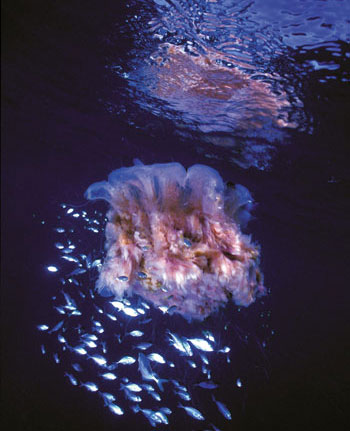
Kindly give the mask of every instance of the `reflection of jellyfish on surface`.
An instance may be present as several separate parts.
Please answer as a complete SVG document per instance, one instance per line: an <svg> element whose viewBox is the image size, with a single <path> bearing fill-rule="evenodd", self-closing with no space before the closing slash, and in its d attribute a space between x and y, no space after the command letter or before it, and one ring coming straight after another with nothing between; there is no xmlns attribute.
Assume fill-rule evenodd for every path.
<svg viewBox="0 0 350 431"><path fill-rule="evenodd" d="M253 302L257 291L264 292L258 265L258 249L250 242L250 238L240 233L239 224L249 216L247 210L252 204L251 196L243 186L226 187L217 171L204 165L194 165L186 171L179 163L147 165L138 164L130 168L122 168L111 173L107 182L96 183L89 187L86 194L89 199L105 199L111 204L106 231L107 255L98 280L99 290L106 288L120 299L126 294L136 293L159 306L166 306L189 318L203 319L232 297L238 305L247 306Z"/></svg>
<svg viewBox="0 0 350 431"><path fill-rule="evenodd" d="M117 415L119 429L139 429L140 421L145 429L195 429L196 424L212 430L230 429L235 412L241 408L246 387L257 382L263 385L268 377L268 363L263 351L269 336L266 321L269 315L262 301L256 301L253 311L246 308L263 289L258 270L258 251L238 228L248 221L252 203L250 193L242 186L224 185L220 176L214 169L201 165L194 165L186 171L179 163L145 166L139 163L134 167L118 169L110 175L108 181L94 184L87 190L87 198L108 200L111 206L106 219L101 210L88 208L77 210L64 204L55 227L57 238L55 245L59 252L59 261L48 264L47 269L60 286L52 291L53 308L38 328L42 334L42 353L52 359L73 387L95 393L111 415ZM107 254L103 256L100 237L105 229L107 237ZM105 286L118 298L96 294ZM234 305L230 298L244 307Z"/></svg>
<svg viewBox="0 0 350 431"><path fill-rule="evenodd" d="M192 120L197 119L199 129L204 132L229 132L235 129L239 131L248 131L252 129L259 129L267 125L274 125L280 127L293 126L288 120L287 113L282 109L289 106L285 93L279 96L273 92L268 84L262 81L252 79L248 74L242 72L236 67L224 65L230 61L229 57L206 47L205 53L196 52L188 53L182 47L163 43L159 52L152 55L151 73L155 75L155 84L151 92L179 110L192 115Z"/></svg>

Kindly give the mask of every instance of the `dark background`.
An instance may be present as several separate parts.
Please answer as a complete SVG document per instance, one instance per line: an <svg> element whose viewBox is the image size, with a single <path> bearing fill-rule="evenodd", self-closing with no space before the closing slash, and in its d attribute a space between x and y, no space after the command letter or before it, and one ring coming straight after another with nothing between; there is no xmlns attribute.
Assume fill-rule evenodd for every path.
<svg viewBox="0 0 350 431"><path fill-rule="evenodd" d="M197 162L207 163L191 146L179 141L173 132L172 125L165 122L158 128L157 136L150 139L145 130L137 130L108 114L100 101L111 89L112 83L105 78L105 62L109 47L104 38L126 14L122 1L27 2L2 0L2 305L2 419L5 430L76 430L119 429L118 418L110 416L92 394L79 391L67 384L60 371L40 355L40 340L35 328L43 309L49 305L43 268L54 254L52 239L42 235L41 219L53 217L58 204L65 201L80 204L87 186L116 168L130 165L135 156L148 163L177 160L187 166ZM271 372L269 382L264 387L247 387L245 408L231 423L232 430L347 429L349 422L349 318L349 175L348 162L350 138L348 133L349 93L348 84L337 80L324 86L306 77L304 83L307 94L306 109L314 116L316 128L313 136L295 133L290 145L284 146L277 152L270 172L236 169L234 180L248 186L259 203L252 226L254 237L262 244L264 281L271 289L272 325L277 334L268 352ZM219 170L226 179L232 172L232 166L223 161ZM131 42L125 36L120 43L120 55L129 50Z"/></svg>

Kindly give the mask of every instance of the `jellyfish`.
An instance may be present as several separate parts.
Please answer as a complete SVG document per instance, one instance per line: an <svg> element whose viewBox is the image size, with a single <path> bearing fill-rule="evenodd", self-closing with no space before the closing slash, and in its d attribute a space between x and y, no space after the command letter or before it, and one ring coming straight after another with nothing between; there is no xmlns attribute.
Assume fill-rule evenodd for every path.
<svg viewBox="0 0 350 431"><path fill-rule="evenodd" d="M205 165L193 165L187 170L179 163L144 165L138 160L134 166L113 171L107 180L93 184L87 189L86 196L89 200L104 199L110 204L105 232L106 238L106 256L97 283L98 291L108 291L118 299L136 294L158 307L166 307L189 319L204 319L232 298L237 305L248 306L255 300L257 294L264 292L261 274L259 270L259 249L248 236L241 232L240 225L247 221L252 203L251 195L245 187L226 185L217 171Z"/></svg>

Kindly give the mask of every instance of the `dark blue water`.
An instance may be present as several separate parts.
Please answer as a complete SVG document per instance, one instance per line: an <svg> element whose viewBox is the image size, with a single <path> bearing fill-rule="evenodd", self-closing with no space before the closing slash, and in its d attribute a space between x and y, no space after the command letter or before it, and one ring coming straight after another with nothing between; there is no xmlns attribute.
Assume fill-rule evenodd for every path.
<svg viewBox="0 0 350 431"><path fill-rule="evenodd" d="M37 2L3 1L2 182L2 365L3 419L6 429L43 430L137 429L150 426L144 415L130 411L130 402L121 397L124 416L114 416L96 394L70 384L64 373L70 368L74 356L58 349L56 334L46 337L36 329L38 324L59 322L59 316L53 305L59 305L62 282L74 268L63 264L57 244L60 234L54 229L62 225L66 230L64 240L76 245L79 253L103 256L103 234L85 230L82 221L67 214L62 202L102 222L106 206L87 204L82 195L91 183L105 178L113 169L130 165L135 157L147 164L177 161L187 167L199 162L216 168L225 180L246 185L257 203L248 230L261 246L261 266L269 295L236 317L237 309L230 307L205 324L221 343L236 348L230 363L215 355L209 367L220 386L217 395L231 410L233 420L227 421L217 411L211 399L193 388L193 404L209 418L203 426L179 410L169 416L170 425L164 429L211 430L211 423L224 430L288 429L346 429L348 420L349 375L348 369L349 328L348 309L349 207L349 39L350 13L347 1L251 2L156 2ZM183 90L184 64L171 75L174 85L169 93L167 70L154 66L154 58L162 57L165 64L176 64L177 56L169 60L169 45L191 56L208 56L216 87L223 68L235 67L255 82L268 84L273 96L289 104L261 111L260 97L251 105L244 95L228 100ZM193 336L203 328L182 321L153 314L154 325L146 325L146 333L155 327ZM78 322L87 330L98 314L91 299L81 304L85 319ZM82 284L87 293L94 283L94 273L88 271ZM65 335L72 342L78 335L70 318ZM189 372L181 377L191 387L201 376ZM86 368L83 382L98 376L94 367ZM177 400L166 394L161 405L176 406ZM106 344L115 330L110 321L105 328ZM167 356L180 366L179 354L168 349ZM49 265L60 266L57 274L46 271ZM237 378L242 378L243 386L237 388ZM45 345L48 353L42 354L40 345ZM285 125L276 124L276 118L283 119ZM123 343L126 352L134 347Z"/></svg>

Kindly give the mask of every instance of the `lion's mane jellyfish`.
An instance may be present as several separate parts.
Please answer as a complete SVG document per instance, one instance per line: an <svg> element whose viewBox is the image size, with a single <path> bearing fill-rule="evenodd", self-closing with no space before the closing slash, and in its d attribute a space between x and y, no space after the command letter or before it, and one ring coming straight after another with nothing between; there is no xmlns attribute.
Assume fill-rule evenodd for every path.
<svg viewBox="0 0 350 431"><path fill-rule="evenodd" d="M96 286L101 291L106 290L120 299L125 295L137 294L157 306L164 306L189 319L204 319L232 298L237 305L248 306L255 300L257 293L263 293L262 277L258 269L259 248L251 242L250 237L241 233L240 226L248 220L252 199L247 189L240 185L226 185L217 171L205 165L194 165L187 170L179 163L144 165L138 160L134 166L115 170L109 175L108 180L92 184L85 193L89 200L104 199L111 205L107 215L106 236L106 255Z"/></svg>

